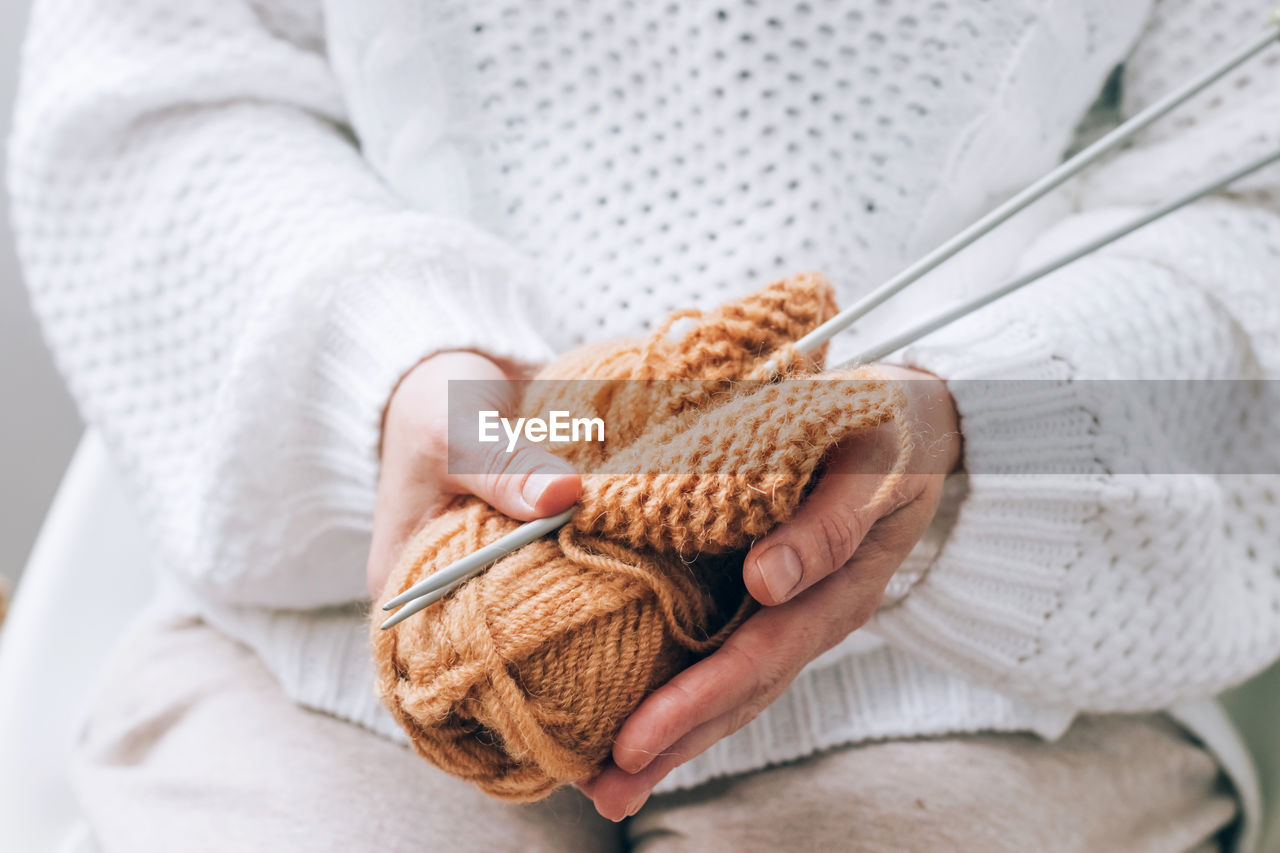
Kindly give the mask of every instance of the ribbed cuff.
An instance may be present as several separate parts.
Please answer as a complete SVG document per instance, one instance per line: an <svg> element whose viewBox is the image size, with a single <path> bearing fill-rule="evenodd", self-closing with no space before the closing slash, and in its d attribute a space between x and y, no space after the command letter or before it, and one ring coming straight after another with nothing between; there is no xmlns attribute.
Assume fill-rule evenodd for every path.
<svg viewBox="0 0 1280 853"><path fill-rule="evenodd" d="M317 439L311 450L327 475L316 480L326 488L345 480L364 499L344 509L361 513L367 531L379 464L378 451L384 409L399 380L421 360L439 351L468 349L523 363L536 363L550 358L553 352L533 327L530 319L536 312L525 259L469 226L459 224L434 235L430 244L413 244L399 234L384 235L360 246L358 259L342 267L314 352L312 405L301 410L313 420L303 434Z"/></svg>
<svg viewBox="0 0 1280 853"><path fill-rule="evenodd" d="M1072 365L1059 353L1057 338L1033 323L1002 311L988 316L979 315L905 350L895 361L933 373L945 381L957 407L964 444L964 469L974 476L993 474L1094 473L1102 471L1095 404L1074 380Z"/></svg>
<svg viewBox="0 0 1280 853"><path fill-rule="evenodd" d="M1097 513L1105 468L1098 458L1094 414L1079 385L1071 381L1071 366L1056 354L1052 340L1032 323L1000 312L948 331L945 340L929 340L902 353L902 362L937 374L949 383L960 417L969 489L956 522L938 556L903 599L878 611L871 627L894 647L995 688L1018 688L1012 678L1021 665L1039 656L1047 628L1063 601L1069 573L1080 556L1085 522ZM1026 696L1027 686L1012 691Z"/></svg>
<svg viewBox="0 0 1280 853"><path fill-rule="evenodd" d="M347 272L336 290L318 346L314 366L317 382L333 401L332 413L351 430L349 444L366 459L375 454L383 411L396 384L417 362L438 351L472 349L490 356L530 364L547 360L554 354L529 319L536 313L535 296L526 285L529 275L525 261L498 244L473 236L426 253L398 246L390 250L375 250Z"/></svg>
<svg viewBox="0 0 1280 853"><path fill-rule="evenodd" d="M427 223L416 217L390 219L345 240L321 256L300 262L279 288L263 295L237 351L223 408L238 415L214 426L220 432L209 464L221 472L213 477L227 506L251 504L272 510L255 519L254 537L208 535L220 550L210 568L189 580L214 600L233 605L296 608L322 607L365 598L364 573L375 501L382 413L396 384L419 360L444 349L471 349L520 362L540 362L553 354L537 331L528 260L468 224L437 220Z"/></svg>

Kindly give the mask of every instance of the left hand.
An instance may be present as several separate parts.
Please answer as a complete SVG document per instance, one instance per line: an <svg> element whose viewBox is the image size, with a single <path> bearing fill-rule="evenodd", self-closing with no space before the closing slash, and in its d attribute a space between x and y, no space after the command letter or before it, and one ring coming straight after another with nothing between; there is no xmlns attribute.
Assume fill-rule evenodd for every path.
<svg viewBox="0 0 1280 853"><path fill-rule="evenodd" d="M913 439L911 467L890 502L872 506L871 500L897 455L899 438L893 423L837 448L820 481L791 519L754 545L743 563L747 591L765 607L748 619L717 651L682 672L647 698L620 729L609 765L593 779L578 783L604 817L617 821L638 812L655 785L673 769L745 725L781 694L805 665L867 622L877 609L892 575L931 523L939 503L945 477L959 465L961 443L956 409L944 382L931 374L899 367L881 366L889 377L903 380Z"/></svg>

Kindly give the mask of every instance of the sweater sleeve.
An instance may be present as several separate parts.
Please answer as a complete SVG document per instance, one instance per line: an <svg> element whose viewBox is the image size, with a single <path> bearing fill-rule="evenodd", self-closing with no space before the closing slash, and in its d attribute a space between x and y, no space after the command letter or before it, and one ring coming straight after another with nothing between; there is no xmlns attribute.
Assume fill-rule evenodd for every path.
<svg viewBox="0 0 1280 853"><path fill-rule="evenodd" d="M455 218L410 210L372 172L355 143L325 50L320 3L299 0L37 0L26 44L9 171L18 241L35 312L86 420L102 432L145 511L164 565L212 600L234 605L304 608L363 598L363 569L374 501L381 412L396 381L416 361L441 348L474 348L522 361L542 360L549 352L538 332L527 260L499 240Z"/></svg>
<svg viewBox="0 0 1280 853"><path fill-rule="evenodd" d="M1275 379L1280 368L1280 298L1273 279L1280 250L1279 172L1274 168L1103 249L905 351L903 360L947 378L961 415L970 488L948 540L929 569L904 598L881 609L873 629L904 651L1040 704L1092 711L1151 710L1218 692L1257 671L1280 655L1280 519L1277 445L1262 425L1227 410L1178 412L1153 384L1089 382L1079 380ZM1274 49L1185 107L1075 185L1074 212L1028 245L1020 265L1027 268L1156 203L1279 145L1280 59ZM1162 0L1125 66L1123 111L1134 112L1264 25L1256 3ZM1232 456L1215 471L1178 458L1176 448L1215 432Z"/></svg>

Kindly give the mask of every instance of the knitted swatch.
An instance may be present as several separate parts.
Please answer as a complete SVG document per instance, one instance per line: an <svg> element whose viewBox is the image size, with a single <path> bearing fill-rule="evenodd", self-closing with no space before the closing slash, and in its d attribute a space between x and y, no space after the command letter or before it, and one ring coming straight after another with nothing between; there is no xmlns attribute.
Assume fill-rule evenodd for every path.
<svg viewBox="0 0 1280 853"><path fill-rule="evenodd" d="M875 500L888 493L906 466L908 441L901 390L866 367L818 376L822 359L801 358L789 345L836 312L831 285L819 274L788 278L703 316L681 311L646 340L598 345L575 351L546 368L538 378L613 382L531 382L519 415L561 409L604 419L609 440L562 445L557 451L585 475L582 499L570 525L506 557L438 603L387 631L371 629L379 694L424 758L500 798L532 801L600 769L623 722L650 692L718 644L756 608L741 580L742 552L794 513L829 449L844 438L896 421L902 452ZM519 526L477 498L461 498L411 539L383 594L383 601ZM676 340L668 336L672 322L693 315L696 324Z"/></svg>

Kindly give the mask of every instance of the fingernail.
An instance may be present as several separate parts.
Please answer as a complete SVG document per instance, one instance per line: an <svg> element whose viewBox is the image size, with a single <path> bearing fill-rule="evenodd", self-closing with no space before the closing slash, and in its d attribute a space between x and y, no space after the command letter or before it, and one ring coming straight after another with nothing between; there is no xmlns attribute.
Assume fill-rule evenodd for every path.
<svg viewBox="0 0 1280 853"><path fill-rule="evenodd" d="M568 472L552 467L537 468L527 476L521 491L521 497L530 509L536 509L539 501L555 479Z"/></svg>
<svg viewBox="0 0 1280 853"><path fill-rule="evenodd" d="M787 599L801 580L802 574L802 563L796 551L788 545L778 545L764 552L759 559L758 567L765 585L775 601L781 602Z"/></svg>

